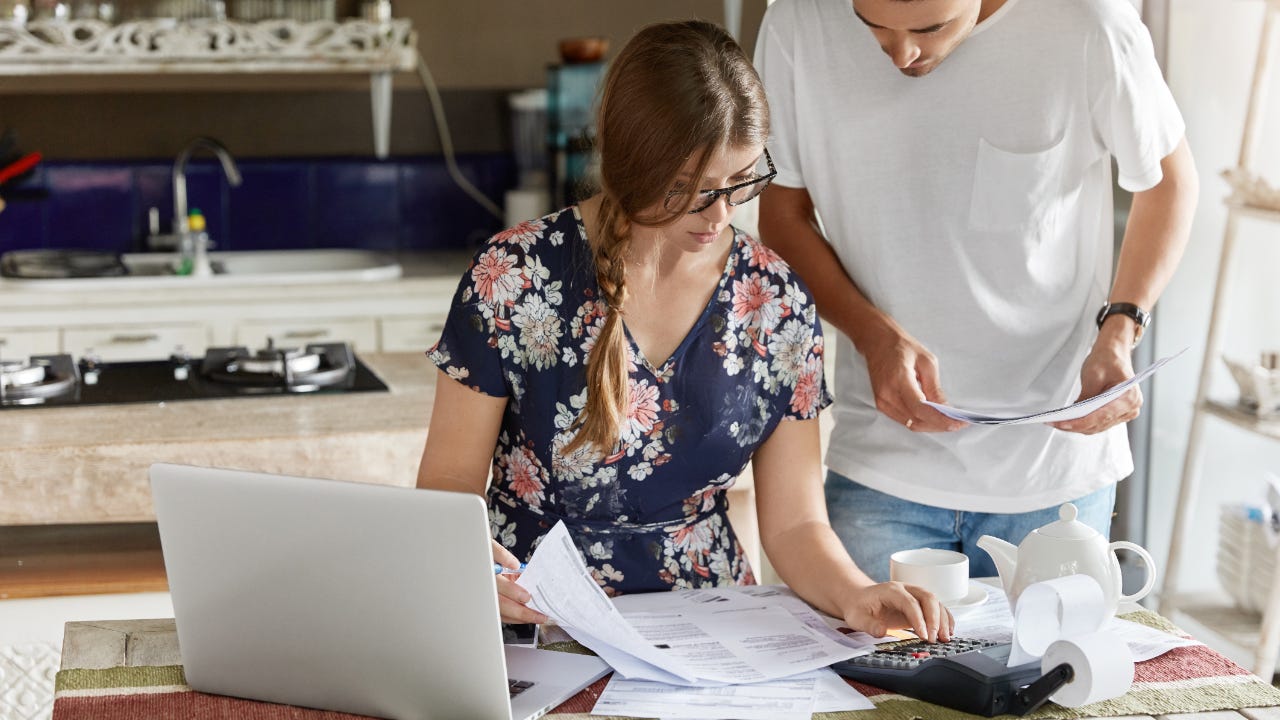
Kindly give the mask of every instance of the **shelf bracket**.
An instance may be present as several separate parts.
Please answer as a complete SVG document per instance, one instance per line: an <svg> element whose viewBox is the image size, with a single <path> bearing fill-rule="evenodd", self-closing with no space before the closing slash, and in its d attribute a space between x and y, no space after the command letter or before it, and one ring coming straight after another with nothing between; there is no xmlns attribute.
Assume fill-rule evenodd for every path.
<svg viewBox="0 0 1280 720"><path fill-rule="evenodd" d="M393 74L389 71L379 71L371 74L370 86L371 92L372 118L375 156L380 160L388 158L390 151L390 134L392 114L393 82Z"/></svg>

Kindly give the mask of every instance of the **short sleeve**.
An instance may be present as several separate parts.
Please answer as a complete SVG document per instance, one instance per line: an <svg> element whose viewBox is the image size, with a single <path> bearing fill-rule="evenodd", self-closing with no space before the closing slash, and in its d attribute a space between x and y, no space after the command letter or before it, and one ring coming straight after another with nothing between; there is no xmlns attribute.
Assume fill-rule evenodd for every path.
<svg viewBox="0 0 1280 720"><path fill-rule="evenodd" d="M816 418L821 411L833 403L825 381L825 343L821 323L818 318L815 305L810 301L800 308L798 315L811 332L805 333L809 338L803 351L804 360L787 406L782 414L785 419L806 420Z"/></svg>
<svg viewBox="0 0 1280 720"><path fill-rule="evenodd" d="M458 284L440 339L428 352L429 359L454 380L490 396L505 397L510 395L504 372L502 333L510 333L510 324L502 321L505 310L505 298L517 294L522 283L519 271L523 264L518 250L490 242L479 250Z"/></svg>
<svg viewBox="0 0 1280 720"><path fill-rule="evenodd" d="M793 34L787 26L794 9L785 3L778 3L770 6L763 18L756 45L754 64L765 88L770 111L771 132L769 142L769 149L778 173L773 182L778 185L795 188L806 187L801 167L796 113L794 65L791 52L782 39Z"/></svg>
<svg viewBox="0 0 1280 720"><path fill-rule="evenodd" d="M1093 61L1089 71L1090 87L1097 89L1090 97L1092 121L1102 143L1117 160L1119 186L1134 193L1152 188L1163 179L1161 161L1175 149L1185 133L1184 121L1157 63L1149 33L1133 8L1121 2L1124 7L1118 9L1109 26L1098 33L1093 40L1102 47L1091 48L1087 56Z"/></svg>

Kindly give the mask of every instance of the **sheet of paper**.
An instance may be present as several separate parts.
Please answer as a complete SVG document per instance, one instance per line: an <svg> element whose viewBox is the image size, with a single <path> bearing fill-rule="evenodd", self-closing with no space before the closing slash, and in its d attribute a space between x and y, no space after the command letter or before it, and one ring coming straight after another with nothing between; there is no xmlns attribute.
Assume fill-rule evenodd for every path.
<svg viewBox="0 0 1280 720"><path fill-rule="evenodd" d="M896 641L897 637L875 638L865 633L849 630L842 621L816 611L784 585L753 585L749 586L735 586L627 595L614 598L614 605L624 617L636 612L664 612L687 607L702 612L712 612L757 607L779 606L785 608L800 622L832 640L848 647L868 652L872 651L876 643Z"/></svg>
<svg viewBox="0 0 1280 720"><path fill-rule="evenodd" d="M781 678L826 667L837 661L858 655L863 651L845 646L803 624L784 608L774 606L702 612L636 613L626 617L644 639L677 659L701 679L727 683L750 683Z"/></svg>
<svg viewBox="0 0 1280 720"><path fill-rule="evenodd" d="M814 690L813 713L841 712L859 710L873 710L876 706L869 699L847 683L845 679L830 669L816 671L817 679Z"/></svg>
<svg viewBox="0 0 1280 720"><path fill-rule="evenodd" d="M1002 643L1012 641L1014 620L1006 595L1001 588L987 587L987 600L975 608L968 608L954 615L956 622L953 635L959 637L989 640Z"/></svg>
<svg viewBox="0 0 1280 720"><path fill-rule="evenodd" d="M1119 637L1127 643L1133 660L1139 662L1157 657L1175 648L1202 645L1199 641L1177 637L1172 634L1119 618L1112 618L1104 628L1105 631Z"/></svg>
<svg viewBox="0 0 1280 720"><path fill-rule="evenodd" d="M1066 421L1083 417L1112 401L1130 387L1139 383L1154 373L1170 361L1185 352L1187 348L1184 348L1173 355L1160 359L1133 377L1094 396L1060 408L1041 411L1021 415L997 416L977 411L968 410L929 401L924 402L948 417L976 424L995 425L1009 425Z"/></svg>
<svg viewBox="0 0 1280 720"><path fill-rule="evenodd" d="M757 683L711 687L681 687L646 681L622 678L615 674L595 704L591 714L598 715L699 720L710 718L732 718L738 720L810 720L818 676L812 674Z"/></svg>
<svg viewBox="0 0 1280 720"><path fill-rule="evenodd" d="M558 522L543 538L517 582L532 594L531 606L552 619L580 642L594 651L617 670L623 672L615 662L619 651L687 682L694 682L696 675L676 659L652 646L621 616L587 569L563 522Z"/></svg>
<svg viewBox="0 0 1280 720"><path fill-rule="evenodd" d="M754 682L777 679L827 666L867 651L841 642L838 632L824 626L821 631L798 619L791 609L748 596L699 592L682 595L670 591L628 597L640 598L623 604L644 609L624 617L594 581L563 523L559 523L544 537L517 582L532 594L531 606L549 616L570 635L594 651L624 677L686 685Z"/></svg>

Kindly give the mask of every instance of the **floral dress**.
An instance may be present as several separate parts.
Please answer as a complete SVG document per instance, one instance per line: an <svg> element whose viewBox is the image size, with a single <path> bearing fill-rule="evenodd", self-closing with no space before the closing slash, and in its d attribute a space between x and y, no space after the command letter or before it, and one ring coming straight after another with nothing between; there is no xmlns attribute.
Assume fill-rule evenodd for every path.
<svg viewBox="0 0 1280 720"><path fill-rule="evenodd" d="M823 341L815 307L803 283L774 252L737 230L719 285L688 335L661 367L652 367L629 336L629 397L619 445L606 458L595 455L589 443L568 454L563 451L575 433L571 429L586 401L585 363L604 322L605 304L599 297L595 266L578 209L574 207L500 232L480 248L458 288L441 338L428 357L452 378L486 395L508 398L495 451L488 500L493 537L525 561L544 533L563 519L598 583L610 594L754 582L751 568L728 522L726 493L755 451L784 418L810 419L830 403L823 379Z"/></svg>

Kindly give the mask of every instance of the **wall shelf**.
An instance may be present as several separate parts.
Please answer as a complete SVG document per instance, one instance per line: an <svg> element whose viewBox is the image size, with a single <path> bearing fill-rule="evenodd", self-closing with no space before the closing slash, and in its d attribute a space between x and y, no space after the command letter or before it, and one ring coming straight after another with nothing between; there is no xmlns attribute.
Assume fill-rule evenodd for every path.
<svg viewBox="0 0 1280 720"><path fill-rule="evenodd" d="M1180 612L1252 655L1254 673L1268 680L1274 676L1280 651L1280 575L1274 578L1261 616L1235 611L1229 601L1210 599L1179 591L1183 550L1196 540L1191 535L1192 517L1197 507L1206 442L1204 431L1206 418L1214 417L1256 435L1280 441L1280 419L1249 413L1230 403L1209 399L1212 371L1220 353L1239 221L1244 218L1274 222L1280 221L1280 211L1273 207L1277 193L1252 172L1254 151L1261 128L1271 60L1272 35L1280 12L1280 0L1269 0L1265 7L1237 165L1223 173L1233 188L1233 195L1226 200L1228 209L1205 348L1179 486L1166 573L1160 596L1160 613L1175 620ZM1275 558L1280 561L1280 548L1275 549Z"/></svg>
<svg viewBox="0 0 1280 720"><path fill-rule="evenodd" d="M368 75L373 117L375 154L381 159L389 155L392 84L393 73L416 69L418 56L416 34L407 18L378 22L359 20L300 22L288 20L270 20L250 23L233 21L152 19L111 25L97 20L39 21L30 23L0 22L0 87L8 91L31 91L44 84L66 86L65 77L100 79L212 76L244 79L243 87L261 86L257 76L300 77Z"/></svg>

